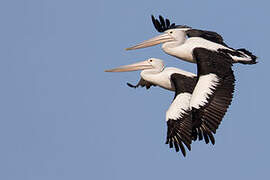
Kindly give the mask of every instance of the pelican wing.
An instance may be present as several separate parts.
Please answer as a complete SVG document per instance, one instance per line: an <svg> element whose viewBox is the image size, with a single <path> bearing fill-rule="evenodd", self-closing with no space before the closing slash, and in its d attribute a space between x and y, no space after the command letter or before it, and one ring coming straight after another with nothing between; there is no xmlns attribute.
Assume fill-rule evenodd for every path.
<svg viewBox="0 0 270 180"><path fill-rule="evenodd" d="M152 17L152 22L156 30L161 33L162 32L163 32L169 29L180 28L189 28L188 26L184 25L175 25L175 23L173 23L171 24L169 19L164 19L160 14L159 19L156 19L152 14L151 19Z"/></svg>
<svg viewBox="0 0 270 180"><path fill-rule="evenodd" d="M222 45L228 47L224 42L222 36L217 33L212 31L208 31L195 29L191 29L186 31L188 37L200 37L205 39Z"/></svg>
<svg viewBox="0 0 270 180"><path fill-rule="evenodd" d="M151 18L152 18L152 22L155 28L158 32L163 32L169 29L175 28L175 24L173 24L175 23L171 24L169 19L168 19L163 20L165 19L161 16L159 16L159 20L157 19L152 15Z"/></svg>
<svg viewBox="0 0 270 180"><path fill-rule="evenodd" d="M222 45L227 47L227 45L225 44L223 39L221 35L217 33L216 32L203 30L193 29L188 26L184 25L175 25L175 23L171 24L169 19L165 19L161 16L159 16L159 19L156 19L152 14L151 19L152 17L152 22L155 28L158 32L163 32L169 29L182 28L187 27L185 28L190 28L190 29L186 31L188 37L200 37L208 40Z"/></svg>
<svg viewBox="0 0 270 180"><path fill-rule="evenodd" d="M232 101L235 83L235 80L232 68L232 58L223 54L202 48L194 48L193 54L196 59L197 63L198 77L198 81L194 89L190 103L190 106L192 113L193 124L192 133L193 140L196 140L198 136L201 141L204 137L205 143L209 143L209 138L213 145L215 141L213 134L217 132L216 131L224 116L228 108Z"/></svg>
<svg viewBox="0 0 270 180"><path fill-rule="evenodd" d="M147 81L142 78L141 78L139 82L135 85L133 85L129 83L127 83L128 86L134 88L136 88L140 86L142 87L146 87L146 89L148 89L152 86L157 86L155 85L154 84Z"/></svg>
<svg viewBox="0 0 270 180"><path fill-rule="evenodd" d="M175 88L175 96L173 101L166 113L167 128L167 137L166 144L169 144L169 148L175 148L176 152L178 152L180 148L183 155L186 156L186 151L183 144L184 143L187 148L191 151L191 144L192 122L191 115L190 102L191 94L196 83L196 77L188 77L184 75L176 73L171 75L171 80Z"/></svg>

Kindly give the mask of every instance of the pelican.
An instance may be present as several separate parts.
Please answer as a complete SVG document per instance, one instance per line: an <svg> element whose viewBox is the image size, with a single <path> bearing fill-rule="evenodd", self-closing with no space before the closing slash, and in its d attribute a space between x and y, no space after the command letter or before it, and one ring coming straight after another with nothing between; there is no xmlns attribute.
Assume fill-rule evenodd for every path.
<svg viewBox="0 0 270 180"><path fill-rule="evenodd" d="M156 45L162 43L162 48L164 52L175 57L179 58L188 62L195 63L197 62L193 52L197 48L203 48L209 50L207 56L214 52L222 55L231 57L233 59L233 63L252 64L256 63L256 57L250 52L245 49L234 49L226 45L223 40L222 36L215 32L195 29L185 25L175 25L175 23L171 24L169 20L159 16L159 20L152 15L152 21L157 31L163 33L158 36L145 41L134 46L126 49L127 50L131 50L143 48Z"/></svg>
<svg viewBox="0 0 270 180"><path fill-rule="evenodd" d="M166 144L169 144L169 148L175 148L176 152L180 150L185 157L186 155L185 145L188 150L191 150L191 141L197 139L202 140L203 138L208 145L210 139L211 143L215 144L215 139L213 135L216 131L232 100L234 89L234 76L231 68L232 62L230 58L223 62L221 66L215 66L221 64L219 59L221 55L217 54L211 58L201 60L203 61L198 60L198 77L194 74L177 68L171 67L165 68L162 60L154 58L151 58L147 60L129 65L121 66L117 68L106 70L106 72L121 72L142 70L140 74L141 78L137 85L128 84L128 86L135 88L140 86L145 87L148 89L152 86L158 86L167 90L174 91L175 93L174 99L166 113L167 133ZM203 54L207 52L202 52Z"/></svg>

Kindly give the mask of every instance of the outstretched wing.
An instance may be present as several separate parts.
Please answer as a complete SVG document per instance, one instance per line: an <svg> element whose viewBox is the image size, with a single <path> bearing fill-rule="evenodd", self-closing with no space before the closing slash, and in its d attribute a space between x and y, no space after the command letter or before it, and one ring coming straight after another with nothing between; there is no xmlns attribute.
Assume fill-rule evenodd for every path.
<svg viewBox="0 0 270 180"><path fill-rule="evenodd" d="M134 88L136 88L140 86L142 87L146 87L146 89L148 89L152 86L157 86L147 81L142 78L141 78L139 82L138 81L137 85L133 85L129 83L127 83L128 86Z"/></svg>
<svg viewBox="0 0 270 180"><path fill-rule="evenodd" d="M196 83L196 78L192 77L188 77L181 74L176 74L176 73L171 75L171 81L175 88L175 96L173 101L166 113L166 118L168 130L167 131L167 137L166 144L169 144L169 147L172 148L174 147L177 153L181 149L182 154L186 157L186 151L183 142L188 149L191 150L191 142L192 122L191 115L190 102L191 94Z"/></svg>
<svg viewBox="0 0 270 180"><path fill-rule="evenodd" d="M193 140L196 140L198 136L201 141L204 137L205 143L209 143L209 138L213 145L216 142L212 133L216 133L216 131L224 116L228 108L232 101L235 83L235 80L232 68L232 61L231 57L212 51L202 48L194 48L193 54L196 59L197 63L198 75L198 81L194 89L190 103L192 114L193 123L192 134Z"/></svg>
<svg viewBox="0 0 270 180"><path fill-rule="evenodd" d="M211 31L207 31L195 29L190 29L186 31L188 37L200 37L205 39L222 45L228 47L224 42L222 36L215 32Z"/></svg>

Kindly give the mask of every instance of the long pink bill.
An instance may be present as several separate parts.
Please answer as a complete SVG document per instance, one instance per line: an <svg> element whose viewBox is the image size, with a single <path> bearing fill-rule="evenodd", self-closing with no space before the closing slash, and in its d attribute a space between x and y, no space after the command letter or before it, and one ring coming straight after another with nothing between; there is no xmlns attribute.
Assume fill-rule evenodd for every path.
<svg viewBox="0 0 270 180"><path fill-rule="evenodd" d="M126 65L115 68L107 70L104 71L106 72L122 72L133 71L140 70L149 69L153 68L151 64L146 60L147 61L144 61L128 65Z"/></svg>
<svg viewBox="0 0 270 180"><path fill-rule="evenodd" d="M144 41L143 42L129 48L126 48L126 50L133 50L137 49L144 48L156 45L161 43L168 42L174 40L169 34L165 33L164 34L157 36L148 40Z"/></svg>

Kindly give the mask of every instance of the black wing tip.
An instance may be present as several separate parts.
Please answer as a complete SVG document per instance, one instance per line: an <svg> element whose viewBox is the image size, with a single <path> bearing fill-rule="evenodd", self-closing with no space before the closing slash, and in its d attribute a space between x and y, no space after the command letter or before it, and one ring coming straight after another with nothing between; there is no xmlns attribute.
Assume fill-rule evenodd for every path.
<svg viewBox="0 0 270 180"><path fill-rule="evenodd" d="M135 86L127 82L127 85L132 88L137 88L137 86Z"/></svg>
<svg viewBox="0 0 270 180"><path fill-rule="evenodd" d="M159 19L160 21L164 21L164 18L160 15L159 14Z"/></svg>
<svg viewBox="0 0 270 180"><path fill-rule="evenodd" d="M168 140L164 143L167 144L169 144L169 148L175 148L175 151L178 153L180 149L182 151L181 152L185 158L186 156L186 151L182 143L183 142L177 143L176 144L172 142L174 140ZM189 151L191 150L190 146L188 147L187 147ZM179 146L180 148L179 150Z"/></svg>
<svg viewBox="0 0 270 180"><path fill-rule="evenodd" d="M160 15L157 17L160 19L156 19L153 14L152 16L151 14L151 17L153 24L155 28L158 32L163 32L169 29L175 28L175 26L176 28L175 23L171 24L170 23L169 19L167 19Z"/></svg>
<svg viewBox="0 0 270 180"><path fill-rule="evenodd" d="M191 150L191 141L190 144L185 143L183 140L176 137L171 137L173 138L168 138L165 143L165 144L169 144L169 148L174 148L176 152L179 152L181 149L181 152L185 158L186 156L186 147L190 152ZM183 145L184 143L185 145L185 146ZM176 140L177 138L177 142Z"/></svg>
<svg viewBox="0 0 270 180"><path fill-rule="evenodd" d="M186 151L183 152L182 150L182 153L185 158L186 156Z"/></svg>
<svg viewBox="0 0 270 180"><path fill-rule="evenodd" d="M200 141L204 139L205 143L208 144L209 144L210 141L213 146L215 143L215 139L213 133L216 133L214 132L212 133L210 129L204 125L203 124L203 128L197 128L192 131L192 140L195 141L198 139Z"/></svg>

